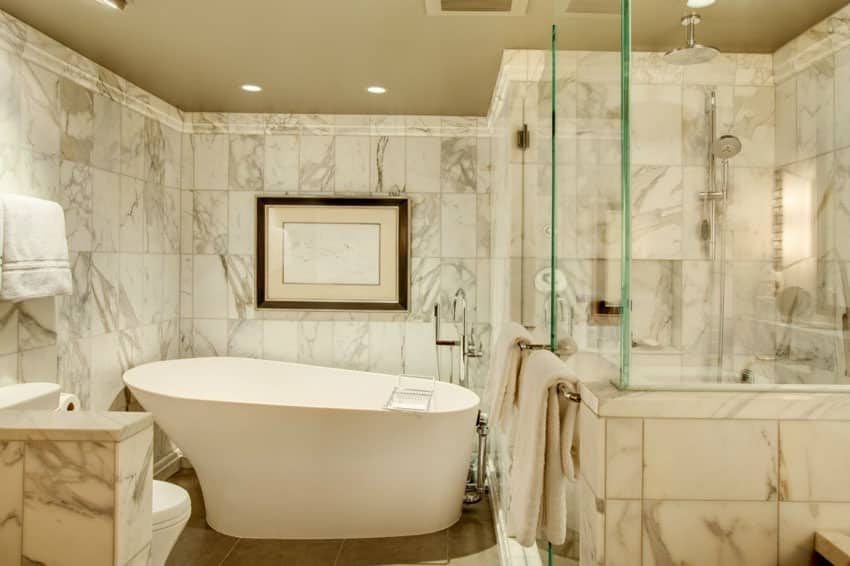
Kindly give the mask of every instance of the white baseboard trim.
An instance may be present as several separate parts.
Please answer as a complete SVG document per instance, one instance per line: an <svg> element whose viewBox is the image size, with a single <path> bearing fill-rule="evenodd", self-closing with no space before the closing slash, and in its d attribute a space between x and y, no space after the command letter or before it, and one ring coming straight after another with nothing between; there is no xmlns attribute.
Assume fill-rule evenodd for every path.
<svg viewBox="0 0 850 566"><path fill-rule="evenodd" d="M179 449L174 449L174 450L154 463L154 478L160 480L165 480L177 473L182 467L182 460L184 460L182 453Z"/></svg>

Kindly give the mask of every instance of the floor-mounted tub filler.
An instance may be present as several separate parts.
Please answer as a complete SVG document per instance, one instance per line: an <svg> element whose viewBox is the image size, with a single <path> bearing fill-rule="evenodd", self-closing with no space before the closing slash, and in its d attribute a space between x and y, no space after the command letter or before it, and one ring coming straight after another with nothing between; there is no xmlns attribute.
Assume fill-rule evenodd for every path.
<svg viewBox="0 0 850 566"><path fill-rule="evenodd" d="M204 495L207 523L220 533L243 538L310 539L392 537L436 532L449 526L460 518L479 401L471 390L438 381L428 412L398 412L383 408L399 380L392 375L261 360L233 358L200 358L150 363L124 373L125 384L194 465Z"/></svg>

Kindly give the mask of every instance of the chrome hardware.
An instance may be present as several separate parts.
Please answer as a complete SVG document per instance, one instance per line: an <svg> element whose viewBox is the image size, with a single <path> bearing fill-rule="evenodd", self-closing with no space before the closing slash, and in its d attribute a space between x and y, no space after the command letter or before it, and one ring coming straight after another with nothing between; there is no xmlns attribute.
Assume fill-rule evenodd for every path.
<svg viewBox="0 0 850 566"><path fill-rule="evenodd" d="M466 294L463 289L458 289L452 300L452 315L453 322L457 322L459 312L460 314L461 330L459 339L453 340L446 340L441 338L440 308L438 302L434 306L435 328L435 343L437 347L459 347L460 353L459 384L464 387L468 387L467 363L470 358L479 358L483 356L483 350L476 342L468 323Z"/></svg>
<svg viewBox="0 0 850 566"><path fill-rule="evenodd" d="M464 504L472 504L480 502L483 497L487 492L486 479L486 468L488 444L487 440L489 432L488 416L479 410L476 425L476 432L478 436L478 449L476 469L474 471L474 481L468 481L466 491L464 497Z"/></svg>
<svg viewBox="0 0 850 566"><path fill-rule="evenodd" d="M569 391L563 383L558 385L558 392L571 401L580 403L582 398L580 394ZM547 350L552 351L550 345L546 344L530 344L521 342L517 344L521 351ZM557 350L555 353L558 354Z"/></svg>

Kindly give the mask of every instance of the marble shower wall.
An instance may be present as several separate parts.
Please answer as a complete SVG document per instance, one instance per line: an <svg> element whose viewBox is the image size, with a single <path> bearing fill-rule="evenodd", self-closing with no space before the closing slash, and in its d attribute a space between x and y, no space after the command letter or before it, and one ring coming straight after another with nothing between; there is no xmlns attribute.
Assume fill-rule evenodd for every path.
<svg viewBox="0 0 850 566"><path fill-rule="evenodd" d="M58 381L64 390L79 395L83 408L98 410L127 407L121 377L123 370L143 362L178 356L179 300L179 244L180 130L183 119L177 110L0 11L0 191L34 196L59 202L65 211L74 287L73 295L14 303L0 303L0 384L28 381Z"/></svg>
<svg viewBox="0 0 850 566"><path fill-rule="evenodd" d="M187 114L182 156L181 295L181 352L183 356L244 356L394 373L433 374L436 364L431 311L436 300L447 306L458 287L466 290L476 338L489 346L490 236L490 139L484 120L476 118L379 116ZM407 196L411 203L412 245L410 312L401 314L256 310L255 305L254 199L258 195L370 195ZM451 371L447 353L440 362L445 380ZM486 361L473 371L473 379L484 378ZM480 391L484 381L474 383Z"/></svg>
<svg viewBox="0 0 850 566"><path fill-rule="evenodd" d="M801 287L811 300L812 308L794 316L792 325L781 325L776 329L778 348L788 360L777 360L773 366L783 381L813 383L848 383L847 358L850 342L841 329L850 301L850 248L847 243L850 239L850 5L792 41L775 53L777 127L776 132L777 200L782 212L782 222L777 225L778 244L777 260L785 287Z"/></svg>

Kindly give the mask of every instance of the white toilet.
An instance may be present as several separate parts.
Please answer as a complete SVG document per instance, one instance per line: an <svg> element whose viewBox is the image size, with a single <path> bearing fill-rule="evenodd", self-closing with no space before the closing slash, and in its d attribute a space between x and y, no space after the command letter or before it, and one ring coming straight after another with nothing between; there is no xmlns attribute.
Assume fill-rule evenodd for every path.
<svg viewBox="0 0 850 566"><path fill-rule="evenodd" d="M154 480L152 498L152 540L151 544L152 566L164 566L173 547L188 521L191 513L191 503L188 491L177 485L162 481Z"/></svg>

